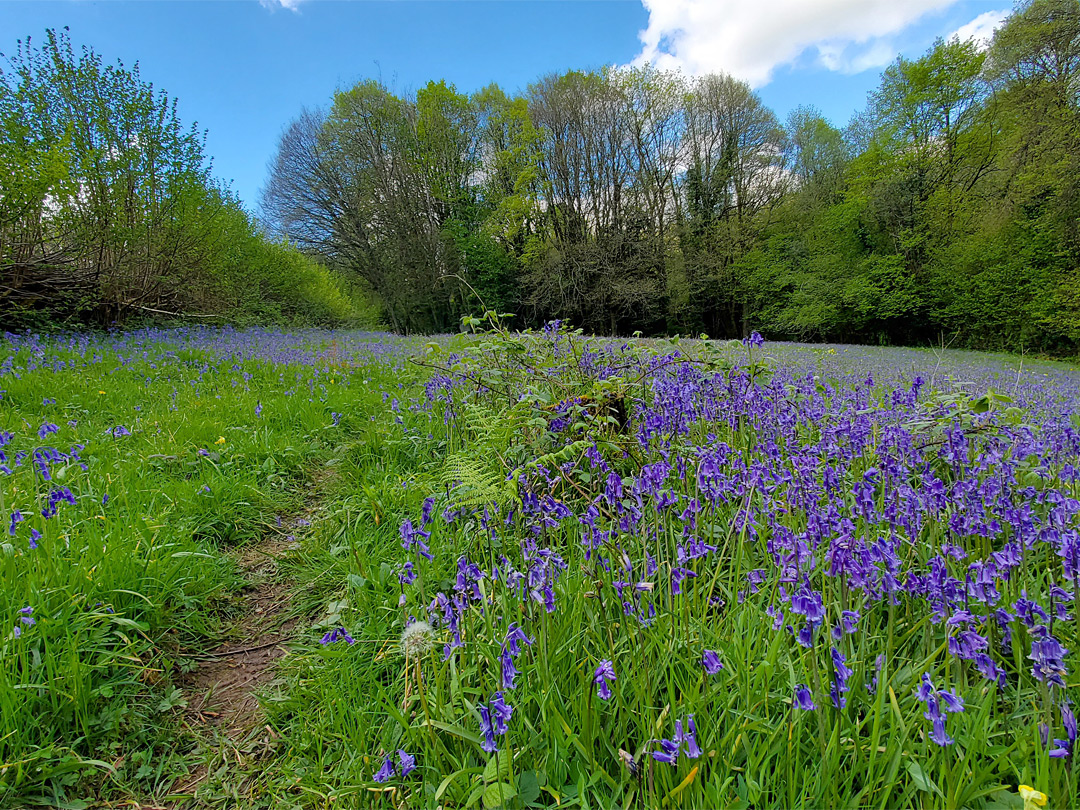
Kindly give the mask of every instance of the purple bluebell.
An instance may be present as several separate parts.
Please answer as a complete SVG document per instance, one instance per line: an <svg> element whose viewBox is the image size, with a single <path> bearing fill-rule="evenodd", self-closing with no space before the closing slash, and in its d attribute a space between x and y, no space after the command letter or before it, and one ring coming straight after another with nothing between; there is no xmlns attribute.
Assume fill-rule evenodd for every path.
<svg viewBox="0 0 1080 810"><path fill-rule="evenodd" d="M846 658L833 646L831 653L833 668L833 684L830 694L834 706L839 709L845 708L847 704L845 693L850 692L849 680L853 672L846 664Z"/></svg>
<svg viewBox="0 0 1080 810"><path fill-rule="evenodd" d="M1029 658L1032 662L1032 674L1036 679L1049 685L1065 688L1064 676L1068 673L1064 659L1068 652L1049 631L1045 625L1037 625L1030 630L1033 639Z"/></svg>
<svg viewBox="0 0 1080 810"><path fill-rule="evenodd" d="M514 659L512 655L506 646L502 646L500 656L502 688L512 690L516 688L515 679L519 672L515 666Z"/></svg>
<svg viewBox="0 0 1080 810"><path fill-rule="evenodd" d="M597 687L597 693L600 699L607 701L611 698L611 691L608 683L616 680L616 674L611 660L602 660L596 668L594 672L594 683Z"/></svg>
<svg viewBox="0 0 1080 810"><path fill-rule="evenodd" d="M409 754L402 749L398 749L398 755L400 766L400 778L405 779L410 773L416 769L416 761L414 756Z"/></svg>
<svg viewBox="0 0 1080 810"><path fill-rule="evenodd" d="M521 653L520 643L522 642L531 646L533 642L516 623L511 623L504 640L504 643L512 655L517 656Z"/></svg>
<svg viewBox="0 0 1080 810"><path fill-rule="evenodd" d="M394 765L390 758L386 758L382 766L375 774L373 778L376 783L385 783L395 775Z"/></svg>
<svg viewBox="0 0 1080 810"><path fill-rule="evenodd" d="M324 646L335 643L339 641L344 641L351 646L355 641L343 627L339 627L333 629L328 632L320 639L320 643Z"/></svg>
<svg viewBox="0 0 1080 810"><path fill-rule="evenodd" d="M711 650L705 650L703 654L701 663L704 668L706 673L712 675L718 674L724 667L722 662L716 652Z"/></svg>

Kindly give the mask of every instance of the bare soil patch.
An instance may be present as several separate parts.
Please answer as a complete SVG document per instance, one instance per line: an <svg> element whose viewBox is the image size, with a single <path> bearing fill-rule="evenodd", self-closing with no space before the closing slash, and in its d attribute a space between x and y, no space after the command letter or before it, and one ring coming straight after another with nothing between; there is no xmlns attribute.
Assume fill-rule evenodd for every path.
<svg viewBox="0 0 1080 810"><path fill-rule="evenodd" d="M296 543L291 539L273 534L258 544L241 549L238 561L251 585L237 596L244 609L229 634L230 640L200 658L199 666L178 683L187 696L185 723L204 741L207 748L205 761L171 790L174 795L192 795L211 774L235 766L239 782L247 763L271 748L277 735L264 723L257 692L271 684L275 676L275 664L288 653L296 618L288 619L293 583L278 577L279 561ZM198 800L186 799L172 805L176 808L198 806Z"/></svg>

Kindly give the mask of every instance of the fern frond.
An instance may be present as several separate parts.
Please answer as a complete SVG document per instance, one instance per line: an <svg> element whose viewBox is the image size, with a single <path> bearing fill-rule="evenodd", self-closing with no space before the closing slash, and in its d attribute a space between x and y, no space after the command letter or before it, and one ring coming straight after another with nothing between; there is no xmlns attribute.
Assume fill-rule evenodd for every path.
<svg viewBox="0 0 1080 810"><path fill-rule="evenodd" d="M507 505L513 497L513 489L507 480L504 468L496 461L492 464L492 457L477 453L460 453L448 457L444 463L441 478L442 484L449 489L450 508L478 508L494 503L501 507Z"/></svg>

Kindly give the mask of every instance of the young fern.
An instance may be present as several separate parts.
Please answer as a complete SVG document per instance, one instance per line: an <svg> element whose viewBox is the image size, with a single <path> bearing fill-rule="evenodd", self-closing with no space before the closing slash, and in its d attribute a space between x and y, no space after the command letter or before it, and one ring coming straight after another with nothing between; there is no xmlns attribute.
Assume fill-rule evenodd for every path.
<svg viewBox="0 0 1080 810"><path fill-rule="evenodd" d="M505 469L497 463L493 463L493 454L476 452L453 454L445 460L441 478L442 485L448 489L448 500L450 509L479 509L493 503L501 507L508 506L516 497L515 487L507 480Z"/></svg>

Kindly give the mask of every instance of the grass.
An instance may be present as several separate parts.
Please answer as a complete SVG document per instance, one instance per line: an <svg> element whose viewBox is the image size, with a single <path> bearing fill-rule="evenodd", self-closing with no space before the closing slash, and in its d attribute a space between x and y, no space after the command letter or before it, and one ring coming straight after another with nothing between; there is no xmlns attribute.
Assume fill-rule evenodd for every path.
<svg viewBox="0 0 1080 810"><path fill-rule="evenodd" d="M351 334L206 331L13 340L0 384L6 458L45 445L79 457L49 462L46 482L28 457L0 482L1 512L26 515L3 548L0 613L11 625L0 658L0 798L61 804L92 796L163 798L204 754L182 731L182 698L173 691L189 658L227 633L242 581L230 551L279 530L278 517L314 510L298 550L284 561L301 627L263 709L278 741L272 752L220 773L197 794L197 805L223 806L263 807L351 807L393 802L410 806L1023 807L1020 784L1046 791L1055 807L1080 803L1072 758L1049 757L1076 686L1070 666L1060 687L1034 677L1029 658L1039 625L1071 651L1079 646L1061 537L1075 532L1077 441L1072 420L1080 379L1071 367L972 354L824 347L597 342L564 332L425 343ZM934 743L928 705L916 694L924 675L965 702L943 722L952 744ZM1023 562L989 572L998 597L982 601L964 580L1011 542L1023 546ZM991 682L957 645L965 629L983 637L1002 682ZM683 741L672 765L652 757L693 716L700 756ZM823 604L809 644L797 639L808 623L791 597L803 587ZM513 710L504 734L484 724L500 693ZM513 624L525 632L510 680L504 667ZM75 499L42 518L49 493L66 485ZM1026 624L1014 606L1027 597L1048 616ZM407 519L432 552L401 548ZM594 680L602 660L616 672L605 700ZM403 655L400 638L415 622L421 643ZM399 749L415 757L417 768L403 778ZM319 643L340 627L356 642ZM811 693L816 709L797 708L799 687ZM318 505L303 502L312 480L320 480ZM701 664L707 650L724 666L711 673ZM902 587L935 571L938 585ZM395 776L374 780L389 756ZM897 518L908 494L919 505ZM914 377L928 381L909 402ZM844 706L829 697L839 679Z"/></svg>

